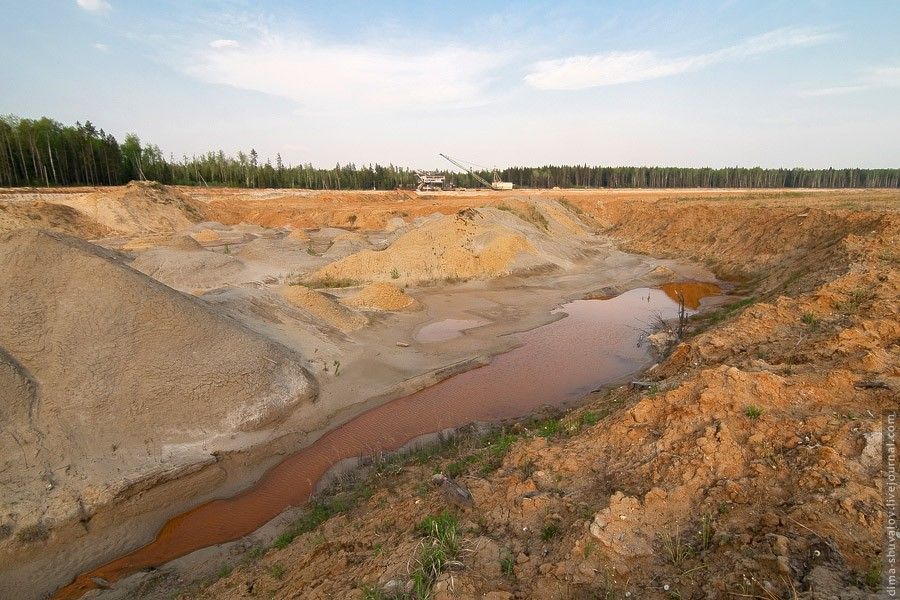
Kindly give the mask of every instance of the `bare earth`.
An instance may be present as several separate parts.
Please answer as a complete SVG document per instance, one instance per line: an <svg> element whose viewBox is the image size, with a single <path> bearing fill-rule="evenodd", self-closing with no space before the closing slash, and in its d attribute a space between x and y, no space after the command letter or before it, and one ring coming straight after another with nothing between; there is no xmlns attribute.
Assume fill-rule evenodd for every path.
<svg viewBox="0 0 900 600"><path fill-rule="evenodd" d="M474 497L474 508L451 507L463 525L462 565L437 574L435 598L560 598L609 596L719 598L730 594L864 598L874 593L872 570L879 560L884 512L880 412L898 405L900 353L898 246L900 194L893 191L531 191L436 194L214 190L133 184L110 190L0 190L0 281L0 414L5 434L0 441L0 597L41 597L86 571L150 541L165 520L205 500L239 491L280 458L372 405L412 392L452 372L452 365L473 365L511 347L510 334L553 320L549 311L563 301L686 280L730 280L747 302L694 320L689 336L643 379L654 381L650 391L621 388L595 393L550 436L520 428L494 470L481 469L474 459L458 474ZM406 584L421 538L414 525L449 506L439 489L422 487L431 474L479 448L461 448L374 481L374 495L279 550L228 559L235 572L190 596L349 598ZM416 331L449 318L487 323L443 342L416 342ZM174 564L155 589L135 579L126 594L170 594L187 571ZM194 575L217 568L225 558L209 552Z"/></svg>

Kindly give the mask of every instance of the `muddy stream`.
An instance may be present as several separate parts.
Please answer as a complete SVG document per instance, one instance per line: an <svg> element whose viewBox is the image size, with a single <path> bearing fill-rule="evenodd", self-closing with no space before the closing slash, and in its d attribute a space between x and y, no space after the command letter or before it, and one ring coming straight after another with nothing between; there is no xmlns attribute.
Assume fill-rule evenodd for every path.
<svg viewBox="0 0 900 600"><path fill-rule="evenodd" d="M688 309L698 309L701 297L719 294L719 287L708 283L690 283L664 286L660 289L638 288L607 300L575 300L554 310L568 316L530 331L516 334L521 346L494 358L488 365L453 376L432 386L373 408L332 430L272 468L258 482L236 496L205 503L168 521L153 542L83 575L56 593L55 598L76 598L97 586L94 577L114 582L140 570L158 566L202 548L231 541L251 533L288 508L303 504L315 489L317 482L333 465L345 459L399 449L417 437L474 422L492 422L526 415L543 406L559 407L572 404L594 389L619 381L650 366L652 359L640 340L657 315L669 319L678 313L677 292L683 292ZM446 323L425 331L428 339L465 335L465 330L479 323Z"/></svg>

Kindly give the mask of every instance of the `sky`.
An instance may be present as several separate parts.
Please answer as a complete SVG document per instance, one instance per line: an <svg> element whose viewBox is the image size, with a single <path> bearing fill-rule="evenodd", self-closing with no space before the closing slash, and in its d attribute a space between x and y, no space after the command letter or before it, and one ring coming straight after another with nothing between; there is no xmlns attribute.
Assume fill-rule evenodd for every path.
<svg viewBox="0 0 900 600"><path fill-rule="evenodd" d="M132 131L176 158L221 149L228 153L254 148L264 160L280 152L286 164L389 163L418 168L446 168L439 151L484 166L556 164L805 167L900 167L900 1L730 0L683 2L566 1L500 2L219 0L2 0L0 10L0 113L33 118L47 115L67 124L88 120L121 139Z"/></svg>

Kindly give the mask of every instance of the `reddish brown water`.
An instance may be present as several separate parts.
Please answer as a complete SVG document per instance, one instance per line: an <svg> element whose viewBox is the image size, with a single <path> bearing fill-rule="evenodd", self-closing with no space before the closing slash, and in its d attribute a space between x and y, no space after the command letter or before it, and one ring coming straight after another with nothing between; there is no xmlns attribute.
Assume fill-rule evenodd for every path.
<svg viewBox="0 0 900 600"><path fill-rule="evenodd" d="M523 345L497 357L486 366L459 374L414 394L394 400L370 410L325 434L310 446L295 453L266 473L256 485L233 497L211 501L172 519L164 526L155 541L93 571L80 575L74 582L58 591L55 598L77 598L95 586L90 578L99 577L113 582L139 570L159 565L205 547L237 539L252 532L289 507L304 504L322 475L333 465L343 459L395 450L421 435L478 421L493 421L525 415L542 406L562 406L603 385L622 379L648 366L650 358L638 344L642 329L646 329L657 314L668 319L676 314L677 306L663 290L639 288L609 300L579 300L558 308L569 316L518 336ZM687 295L690 285L680 290Z"/></svg>

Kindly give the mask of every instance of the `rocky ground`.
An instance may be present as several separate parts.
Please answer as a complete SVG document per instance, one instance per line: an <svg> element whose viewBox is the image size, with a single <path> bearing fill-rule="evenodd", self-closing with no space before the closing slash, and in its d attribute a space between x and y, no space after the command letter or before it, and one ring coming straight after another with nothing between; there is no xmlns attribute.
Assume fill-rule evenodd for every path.
<svg viewBox="0 0 900 600"><path fill-rule="evenodd" d="M898 407L900 356L898 220L894 204L879 204L872 210L776 200L764 207L716 206L716 218L703 200L693 210L674 200L648 205L625 200L604 203L593 213L625 247L660 254L685 252L725 272L741 271L745 298L692 321L687 338L645 378L652 384L643 390L624 387L592 394L585 406L556 419L533 420L377 465L367 476L321 498L269 548L249 547L219 570L217 582L180 590L183 598L699 598L875 598L879 584L884 517L881 412ZM178 583L160 577L146 585L144 595L178 590ZM450 483L433 483L434 472L448 475Z"/></svg>

